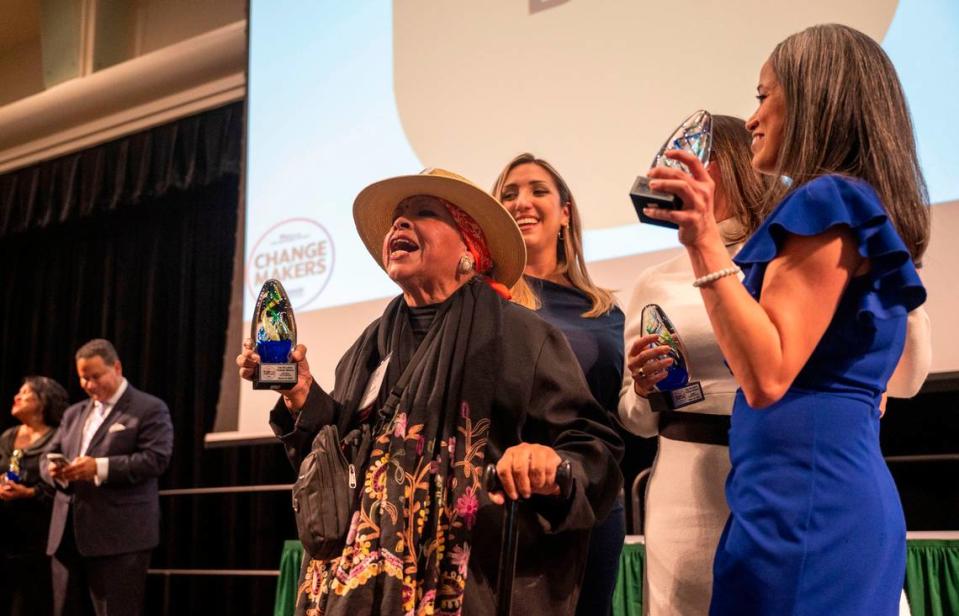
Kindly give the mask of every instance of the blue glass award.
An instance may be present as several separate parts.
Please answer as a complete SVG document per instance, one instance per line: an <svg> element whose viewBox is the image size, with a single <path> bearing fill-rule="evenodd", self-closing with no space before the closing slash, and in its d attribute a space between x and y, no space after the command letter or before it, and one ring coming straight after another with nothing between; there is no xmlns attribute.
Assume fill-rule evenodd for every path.
<svg viewBox="0 0 959 616"><path fill-rule="evenodd" d="M283 286L278 280L270 279L265 282L258 296L253 315L251 338L254 342L256 352L260 358L260 363L253 380L253 389L271 389L275 390L292 388L297 383L297 363L291 360L293 350L296 344L296 326L292 306Z"/></svg>
<svg viewBox="0 0 959 616"><path fill-rule="evenodd" d="M687 353L672 323L661 308L655 304L649 304L643 308L641 316L641 326L644 335L656 334L660 337L656 346L665 345L671 347L668 356L673 359L673 364L666 368L667 377L655 385L658 395L648 397L654 410L667 409L673 410L705 400L700 382L690 382Z"/></svg>
<svg viewBox="0 0 959 616"><path fill-rule="evenodd" d="M654 158L651 167L663 166L678 169L688 173L686 166L680 162L666 157L666 152L672 150L684 150L692 153L705 165L709 160L712 141L712 118L708 111L700 110L691 115L677 128L660 149ZM650 218L643 213L643 209L649 207L677 210L682 209L682 199L670 193L655 191L649 188L649 179L638 175L630 191L630 197L641 222L676 229L676 225L670 222Z"/></svg>
<svg viewBox="0 0 959 616"><path fill-rule="evenodd" d="M23 450L19 449L14 449L12 452L8 469L3 476L9 481L19 483L21 480L21 470L20 466L23 454Z"/></svg>

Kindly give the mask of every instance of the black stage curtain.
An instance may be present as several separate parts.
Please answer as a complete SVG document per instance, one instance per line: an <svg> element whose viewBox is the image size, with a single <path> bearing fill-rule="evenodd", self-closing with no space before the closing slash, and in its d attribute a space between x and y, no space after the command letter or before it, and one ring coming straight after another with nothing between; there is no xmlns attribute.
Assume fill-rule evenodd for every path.
<svg viewBox="0 0 959 616"><path fill-rule="evenodd" d="M130 383L167 401L175 427L175 450L170 468L160 483L163 488L290 482L293 474L278 445L204 450L203 437L213 426L225 350L236 232L243 136L243 103L235 103L83 151L0 176L0 358L0 392L9 401L26 374L43 374L61 381L74 401L82 399L72 356L79 345L94 337L106 337L115 343ZM277 568L283 539L296 537L287 492L255 496L180 496L160 498L164 514L161 545L153 555L153 568ZM276 578L166 578L152 574L148 585L150 613L263 613L271 608ZM16 423L7 411L1 413L3 428Z"/></svg>
<svg viewBox="0 0 959 616"><path fill-rule="evenodd" d="M73 351L87 339L103 336L112 340L120 353L127 377L137 386L162 397L175 409L215 407L229 298L242 145L242 105L231 105L0 177L0 285L4 290L0 305L0 391L15 391L23 374L36 373L52 376L68 387L73 399L82 397L73 369ZM212 425L212 413L203 412L190 421L201 432Z"/></svg>

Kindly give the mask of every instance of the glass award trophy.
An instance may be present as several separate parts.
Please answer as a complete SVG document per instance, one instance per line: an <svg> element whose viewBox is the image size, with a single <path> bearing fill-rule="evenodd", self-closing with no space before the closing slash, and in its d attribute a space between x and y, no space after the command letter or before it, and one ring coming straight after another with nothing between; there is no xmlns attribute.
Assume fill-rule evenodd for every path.
<svg viewBox="0 0 959 616"><path fill-rule="evenodd" d="M296 327L293 310L288 297L282 285L278 280L271 279L266 281L261 289L254 309L251 336L254 343L255 352L260 356L260 364L253 380L253 389L290 389L297 383L297 364L291 358L292 352L296 344Z"/></svg>
<svg viewBox="0 0 959 616"><path fill-rule="evenodd" d="M647 397L653 410L673 410L705 400L700 382L690 382L686 351L673 325L662 309L657 304L649 304L643 308L641 316L641 326L644 335L656 334L660 337L657 346L666 345L670 347L668 355L674 362L666 368L667 377L654 385L658 391Z"/></svg>
<svg viewBox="0 0 959 616"><path fill-rule="evenodd" d="M14 449L11 454L11 457L8 469L5 473L4 476L6 480L19 483L21 479L21 470L20 465L24 451L20 449Z"/></svg>
<svg viewBox="0 0 959 616"><path fill-rule="evenodd" d="M712 118L708 111L700 110L688 117L673 133L662 146L654 158L651 167L663 166L678 169L688 173L686 166L680 162L666 157L665 152L672 150L685 150L692 153L705 165L709 159L712 139ZM638 176L630 189L630 197L641 222L676 229L676 225L670 222L650 218L644 215L643 209L649 207L677 210L682 209L682 202L680 198L670 193L654 191L649 188L649 179L643 176Z"/></svg>

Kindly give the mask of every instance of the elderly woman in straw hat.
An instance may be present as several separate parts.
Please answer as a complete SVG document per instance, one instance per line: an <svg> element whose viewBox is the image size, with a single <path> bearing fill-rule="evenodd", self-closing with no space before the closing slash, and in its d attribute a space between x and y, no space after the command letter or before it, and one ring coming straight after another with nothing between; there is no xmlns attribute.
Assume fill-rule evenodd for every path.
<svg viewBox="0 0 959 616"><path fill-rule="evenodd" d="M299 363L299 382L277 402L270 423L297 467L322 426L333 423L345 429L367 422L374 426L373 450L365 474L362 494L342 552L329 560L311 560L305 565L297 605L299 614L485 614L494 613L502 511L482 490L479 468L496 461L506 498L526 500L519 513L519 550L513 606L525 614L566 614L575 607L590 528L607 514L621 486L617 462L623 446L589 391L564 335L530 311L507 301L509 289L521 275L525 264L524 241L511 215L492 197L460 176L436 168L375 183L360 192L353 206L358 233L372 255L403 291L357 340L338 365L334 392L323 392L311 376L302 345L293 352ZM568 498L559 497L555 471L563 459L571 463L574 486ZM258 359L248 345L237 359L242 378L251 378ZM392 388L405 381L396 411L385 418L380 412Z"/></svg>

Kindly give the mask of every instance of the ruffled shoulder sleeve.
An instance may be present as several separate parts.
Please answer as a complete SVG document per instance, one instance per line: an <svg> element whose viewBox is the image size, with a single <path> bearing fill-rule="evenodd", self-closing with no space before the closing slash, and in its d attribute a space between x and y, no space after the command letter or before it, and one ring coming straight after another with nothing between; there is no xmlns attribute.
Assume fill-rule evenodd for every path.
<svg viewBox="0 0 959 616"><path fill-rule="evenodd" d="M860 255L870 260L870 272L852 281L854 286L864 285L858 307L858 318L868 320L902 316L925 302L926 293L917 273L908 250L889 220L878 196L869 184L861 180L829 174L810 181L789 194L776 208L746 243L734 260L745 272L744 284L755 299L759 297L766 265L776 257L788 235L815 236L837 226L847 226L857 243Z"/></svg>

